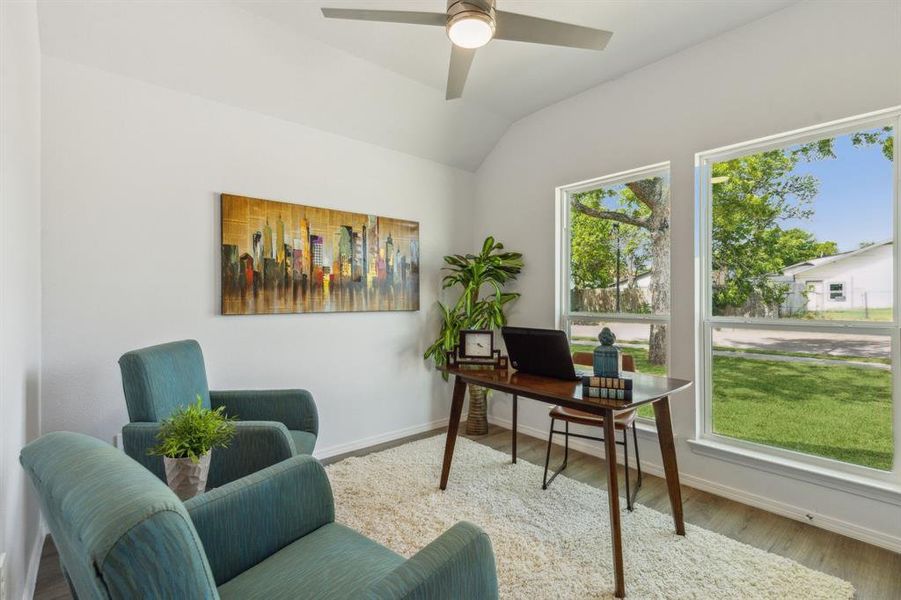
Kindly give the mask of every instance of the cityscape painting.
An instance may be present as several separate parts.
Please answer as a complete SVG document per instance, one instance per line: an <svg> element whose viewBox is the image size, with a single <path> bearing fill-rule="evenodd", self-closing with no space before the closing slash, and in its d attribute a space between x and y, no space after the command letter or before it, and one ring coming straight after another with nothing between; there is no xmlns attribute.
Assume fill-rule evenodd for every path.
<svg viewBox="0 0 901 600"><path fill-rule="evenodd" d="M222 315L365 311L403 311L419 309L419 273L420 261L419 226L417 222L246 197L221 194L221 273Z"/></svg>

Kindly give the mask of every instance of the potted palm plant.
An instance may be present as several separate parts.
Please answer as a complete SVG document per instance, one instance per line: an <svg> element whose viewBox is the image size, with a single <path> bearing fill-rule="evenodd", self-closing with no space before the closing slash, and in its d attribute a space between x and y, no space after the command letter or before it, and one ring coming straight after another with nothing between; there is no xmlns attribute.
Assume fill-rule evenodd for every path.
<svg viewBox="0 0 901 600"><path fill-rule="evenodd" d="M157 436L159 443L148 451L151 455L162 456L168 485L181 500L186 500L204 491L206 487L212 450L216 448L227 447L235 433L234 418L224 414L222 406L214 410L203 407L201 397L198 393L195 403L180 408L167 419L163 420Z"/></svg>
<svg viewBox="0 0 901 600"><path fill-rule="evenodd" d="M504 286L515 279L523 267L522 253L504 251L504 246L490 236L485 239L480 254L453 255L444 257L446 266L442 269L449 272L442 279L444 289L460 287L460 296L454 304L437 303L441 316L440 330L437 338L425 352L424 358L433 360L436 366L441 367L447 362L446 353L453 350L458 343L460 331L466 329L496 329L506 324L505 309L510 302L518 298L521 294L503 291ZM469 396L469 414L467 422L467 434L478 435L487 433L487 389L470 384L468 388Z"/></svg>

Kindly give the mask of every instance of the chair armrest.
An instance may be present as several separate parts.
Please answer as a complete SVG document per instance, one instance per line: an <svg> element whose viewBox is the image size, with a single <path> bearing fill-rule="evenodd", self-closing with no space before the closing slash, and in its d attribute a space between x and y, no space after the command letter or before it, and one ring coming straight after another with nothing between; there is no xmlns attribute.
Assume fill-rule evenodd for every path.
<svg viewBox="0 0 901 600"><path fill-rule="evenodd" d="M292 457L297 453L294 441L283 423L272 421L245 421L235 421L235 435L227 447L215 449L212 454L207 489L219 487L261 470Z"/></svg>
<svg viewBox="0 0 901 600"><path fill-rule="evenodd" d="M236 416L242 420L277 421L283 423L290 430L305 431L318 435L318 412L312 396L307 390L293 389L291 390L252 390L210 391L210 397L212 408L224 406L227 414Z"/></svg>
<svg viewBox="0 0 901 600"><path fill-rule="evenodd" d="M489 536L478 527L468 522L459 522L367 590L367 598L382 600L386 599L399 600L452 599L461 598L494 600L498 598L498 592L495 559Z"/></svg>
<svg viewBox="0 0 901 600"><path fill-rule="evenodd" d="M150 471L165 483L166 481L165 471L162 457L148 455L149 449L158 443L157 436L160 429L160 422L133 422L125 425L122 429L122 440L125 453Z"/></svg>
<svg viewBox="0 0 901 600"><path fill-rule="evenodd" d="M213 451L208 481L208 489L220 486L260 470L296 455L295 443L283 423L263 421L237 421L235 435L227 448L220 448ZM158 443L157 435L160 429L160 422L136 422L125 425L122 430L124 448L127 454L157 476L161 481L166 482L165 470L162 457L148 455L149 449Z"/></svg>
<svg viewBox="0 0 901 600"><path fill-rule="evenodd" d="M221 585L270 556L282 548L322 526L334 521L334 506L331 488L324 469L318 461L307 455L300 455L188 500L185 505L202 542L217 585Z"/></svg>

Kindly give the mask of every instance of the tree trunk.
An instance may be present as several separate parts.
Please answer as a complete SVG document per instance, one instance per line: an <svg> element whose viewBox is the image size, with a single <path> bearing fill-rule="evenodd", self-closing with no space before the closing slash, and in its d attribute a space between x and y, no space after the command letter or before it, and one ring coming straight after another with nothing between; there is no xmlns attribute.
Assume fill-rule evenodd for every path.
<svg viewBox="0 0 901 600"><path fill-rule="evenodd" d="M662 179L655 178L657 185L653 196L655 200L648 227L651 237L651 251L652 265L650 287L652 314L670 314L670 246L669 203L664 201L666 191ZM649 347L648 360L652 365L666 365L667 349L668 325L661 325L651 325L649 336Z"/></svg>
<svg viewBox="0 0 901 600"><path fill-rule="evenodd" d="M667 325L651 325L649 339L649 353L648 357L649 363L656 365L666 365L667 343Z"/></svg>

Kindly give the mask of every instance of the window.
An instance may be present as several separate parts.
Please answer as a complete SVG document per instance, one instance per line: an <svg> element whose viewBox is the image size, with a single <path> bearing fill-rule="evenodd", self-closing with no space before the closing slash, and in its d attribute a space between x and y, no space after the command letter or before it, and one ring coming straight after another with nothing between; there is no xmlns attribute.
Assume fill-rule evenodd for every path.
<svg viewBox="0 0 901 600"><path fill-rule="evenodd" d="M901 481L894 439L901 415L893 406L899 362L898 271L897 249L899 160L894 137L901 122L901 108L698 154L700 249L699 391L701 415L699 438L784 459L880 480Z"/></svg>
<svg viewBox="0 0 901 600"><path fill-rule="evenodd" d="M832 301L836 301L843 302L846 300L844 292L844 283L830 283L829 288L829 299Z"/></svg>
<svg viewBox="0 0 901 600"><path fill-rule="evenodd" d="M670 213L669 164L660 164L558 188L557 303L559 327L568 333L573 351L592 351L598 344L598 335L603 327L609 327L614 333L623 352L632 356L639 371L666 375L669 350L668 330L670 307ZM654 412L650 406L639 410L640 417L651 418Z"/></svg>

